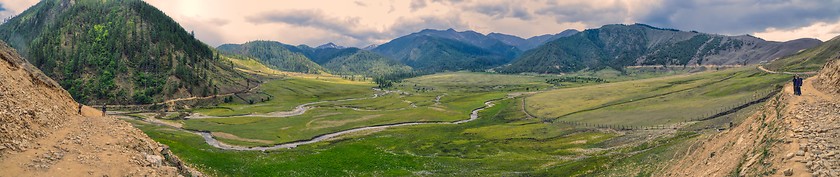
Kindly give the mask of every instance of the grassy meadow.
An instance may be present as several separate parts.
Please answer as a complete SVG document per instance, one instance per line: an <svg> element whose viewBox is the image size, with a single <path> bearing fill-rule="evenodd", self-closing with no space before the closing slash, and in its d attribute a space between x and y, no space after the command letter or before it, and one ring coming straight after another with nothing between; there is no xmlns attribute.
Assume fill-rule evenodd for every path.
<svg viewBox="0 0 840 177"><path fill-rule="evenodd" d="M602 142L617 136L614 134L602 132L592 129L580 129L561 124L533 124L534 119L523 119L521 111L513 99L508 99L481 113L482 119L461 125L426 125L402 127L350 136L345 139L302 146L294 149L259 152L246 152L219 150L208 145L197 135L134 121L139 127L156 140L169 145L172 150L184 160L211 174L218 175L249 176L336 176L359 175L402 176L409 175L461 175L472 176L497 175L578 175L595 173L594 169L602 169L603 165L614 161L613 155L607 155L605 148L610 148ZM505 133L517 133L512 137Z"/></svg>
<svg viewBox="0 0 840 177"><path fill-rule="evenodd" d="M787 80L787 77L765 74L748 68L700 72L696 69L631 68L623 75L617 71L580 72L563 75L524 74L520 75L462 72L442 73L407 79L388 90L400 90L375 98L346 101L326 101L301 115L288 117L244 117L240 115L289 110L298 105L309 102L371 96L373 84L364 82L320 80L319 75L313 78L289 76L269 81L259 88L263 93L274 96L271 100L254 104L236 102L194 110L202 114L232 116L227 118L178 120L186 129L212 131L217 140L230 144L245 146L261 146L308 139L318 135L360 127L395 123L424 121L447 122L468 119L471 111L482 106L489 100L497 100L494 106L481 112L478 120L458 125L416 125L352 133L333 140L300 146L296 148L265 151L237 151L221 150L207 145L199 135L138 121L129 120L155 140L168 145L176 155L208 174L222 176L559 176L648 176L670 157L685 150L685 144L694 141L695 131L659 130L619 131L571 125L560 122L545 122L543 118L563 116L559 120L606 124L651 125L682 121L688 118L679 116L714 110L703 104L723 105L736 104ZM605 82L546 82L569 77L604 78ZM729 122L713 120L699 122L697 126L712 126ZM539 118L528 118L525 109ZM511 98L512 93L531 93Z"/></svg>
<svg viewBox="0 0 840 177"><path fill-rule="evenodd" d="M530 96L526 99L528 111L541 118L609 125L649 126L676 123L706 117L725 109L737 106L761 97L788 80L788 76L763 73L753 68L741 68L724 71L700 73L631 81L555 90Z"/></svg>
<svg viewBox="0 0 840 177"><path fill-rule="evenodd" d="M345 81L340 80L326 79L331 77L324 76L325 79L312 79L296 77L288 77L281 79L277 79L268 81L259 86L259 92L270 95L270 99L264 102L259 102L254 104L234 103L221 104L215 107L193 110L196 112L207 115L216 116L230 116L257 113L266 113L280 111L288 111L293 109L298 105L311 102L355 98L370 97L374 94L373 83ZM238 99L236 96L231 98Z"/></svg>

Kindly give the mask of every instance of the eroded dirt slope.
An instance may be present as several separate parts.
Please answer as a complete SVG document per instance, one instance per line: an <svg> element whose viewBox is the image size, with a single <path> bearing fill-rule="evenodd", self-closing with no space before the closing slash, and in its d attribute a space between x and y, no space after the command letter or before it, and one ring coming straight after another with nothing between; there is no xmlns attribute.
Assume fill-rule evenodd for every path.
<svg viewBox="0 0 840 177"><path fill-rule="evenodd" d="M787 84L782 92L757 112L735 128L712 135L691 145L692 150L683 156L673 160L670 167L659 176L833 176L840 176L840 97L837 93L840 68L835 60L833 64L827 65L818 76L807 79L804 83L802 96L793 96L791 84Z"/></svg>
<svg viewBox="0 0 840 177"><path fill-rule="evenodd" d="M83 114L79 115L78 104L60 86L25 61L12 49L0 41L0 176L167 176L190 175L190 170L181 164L177 157L172 156L169 150L126 122L110 117L103 117L99 111L86 107Z"/></svg>
<svg viewBox="0 0 840 177"><path fill-rule="evenodd" d="M840 59L835 59L837 60L829 61L815 78L816 79L815 83L815 87L828 94L840 95Z"/></svg>

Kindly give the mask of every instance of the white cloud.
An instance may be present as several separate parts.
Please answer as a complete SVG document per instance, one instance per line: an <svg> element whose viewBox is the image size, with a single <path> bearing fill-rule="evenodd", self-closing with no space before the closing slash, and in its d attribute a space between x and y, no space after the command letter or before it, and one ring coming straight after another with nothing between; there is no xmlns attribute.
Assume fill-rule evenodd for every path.
<svg viewBox="0 0 840 177"><path fill-rule="evenodd" d="M817 22L808 26L790 29L786 29L768 28L761 32L757 32L752 35L759 37L767 40L776 41L786 41L801 38L816 38L824 41L829 40L840 35L840 21L831 23L821 22Z"/></svg>
<svg viewBox="0 0 840 177"><path fill-rule="evenodd" d="M38 2L40 0L0 0L0 5L6 10L0 11L0 18L5 19L17 15Z"/></svg>

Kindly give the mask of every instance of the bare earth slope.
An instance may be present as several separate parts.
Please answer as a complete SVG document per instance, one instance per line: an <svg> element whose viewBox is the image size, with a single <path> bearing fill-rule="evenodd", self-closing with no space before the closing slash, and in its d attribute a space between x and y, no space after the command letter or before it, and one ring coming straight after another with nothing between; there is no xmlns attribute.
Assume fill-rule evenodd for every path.
<svg viewBox="0 0 840 177"><path fill-rule="evenodd" d="M804 81L802 96L792 95L792 85L788 83L777 98L770 101L760 110L733 129L724 131L690 145L692 149L689 153L672 161L671 166L659 176L727 176L731 175L750 176L840 176L840 95L837 91L840 87L837 83L840 70L836 62L825 66L819 76Z"/></svg>
<svg viewBox="0 0 840 177"><path fill-rule="evenodd" d="M840 95L840 59L836 59L825 64L823 68L820 73L816 77L816 82L815 86L819 89L828 94Z"/></svg>
<svg viewBox="0 0 840 177"><path fill-rule="evenodd" d="M86 108L83 115L78 114L77 103L57 84L25 61L12 48L0 41L0 176L169 176L188 174L190 170L182 165L178 159L170 154L168 149L153 140L127 123L112 117L102 117L100 112L90 108Z"/></svg>

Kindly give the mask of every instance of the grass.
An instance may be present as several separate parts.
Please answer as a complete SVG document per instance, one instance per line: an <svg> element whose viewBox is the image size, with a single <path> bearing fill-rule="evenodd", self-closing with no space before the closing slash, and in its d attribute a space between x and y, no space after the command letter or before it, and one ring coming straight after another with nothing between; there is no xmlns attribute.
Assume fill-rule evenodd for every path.
<svg viewBox="0 0 840 177"><path fill-rule="evenodd" d="M556 118L560 120L613 125L623 125L646 126L676 123L701 118L728 108L736 106L755 99L775 88L777 84L781 84L787 81L787 76L768 74L752 69L735 69L726 71L702 73L624 82L557 90L535 95L526 99L528 103L528 109L539 117L550 118Z"/></svg>
<svg viewBox="0 0 840 177"><path fill-rule="evenodd" d="M174 153L187 162L212 175L231 176L349 176L367 175L386 176L429 175L486 176L525 174L535 174L543 169L556 169L557 164L573 169L582 164L572 163L556 156L571 153L578 155L581 150L599 147L598 143L615 135L582 129L549 135L534 131L534 135L523 135L519 138L506 139L499 137L491 139L483 138L501 130L483 129L479 127L524 124L520 121L532 121L510 116L516 116L517 105L512 98L482 112L482 119L460 125L424 125L389 129L368 135L359 135L365 138L355 138L312 144L293 149L262 152L251 152L218 150L207 145L196 135L138 122L133 122L154 139L170 146ZM245 124L256 119L238 121L226 121L232 124ZM544 137L541 139L533 139L527 137ZM534 126L531 130L539 129Z"/></svg>
<svg viewBox="0 0 840 177"><path fill-rule="evenodd" d="M442 100L442 106L436 107L426 107L408 108L400 110L366 111L357 111L347 108L332 108L328 107L313 109L300 116L279 118L263 117L238 117L211 119L192 119L183 122L186 129L229 133L243 138L263 140L267 140L277 143L281 143L309 139L318 135L367 126L409 122L450 122L467 119L473 109L483 106L483 101L502 97L500 93L489 93L487 94L469 94L449 100ZM239 142L229 141L223 141L233 144L240 144Z"/></svg>
<svg viewBox="0 0 840 177"><path fill-rule="evenodd" d="M457 125L418 125L355 133L336 140L305 145L296 148L261 152L220 150L207 145L200 136L136 121L132 122L154 139L169 146L176 155L201 170L217 176L608 176L649 175L695 136L689 132L642 142L648 135L627 134L557 123L543 123L541 119L529 119L523 112L523 100L528 102L528 110L541 116L566 114L587 109L598 108L570 115L562 119L611 123L649 124L681 120L673 115L692 113L690 109L707 109L700 104L722 105L733 103L787 79L745 69L705 72L688 75L668 76L697 70L634 68L627 71L630 75L616 75L616 71L583 72L564 75L510 75L458 72L437 74L408 79L393 88L404 91L372 99L320 103L303 115L283 118L255 117L236 117L216 119L195 119L182 121L187 128L232 134L241 139L218 139L226 143L248 146L265 145L244 139L261 140L277 143L308 139L321 134L365 126L401 122L428 121L451 121L467 119L471 110L483 106L485 101L503 98L509 93L562 88L537 94L526 98L521 97L496 101L496 105L481 112L479 120ZM266 102L252 105L234 103L197 111L217 115L231 115L286 110L306 102L370 96L372 84L342 80L323 80L316 78L292 77L267 83L260 89L276 98ZM563 83L559 86L546 83L546 79L570 76L605 78L612 83ZM641 80L636 79L660 76L666 77ZM433 100L442 95L439 105ZM360 108L368 111L356 111L349 108ZM344 93L348 90L360 90L356 92Z"/></svg>
<svg viewBox="0 0 840 177"><path fill-rule="evenodd" d="M835 37L834 39L825 42L813 48L801 51L796 54L772 61L766 65L766 68L772 70L776 71L799 72L819 71L823 66L827 62L838 57L839 56L836 51L840 50L840 38Z"/></svg>
<svg viewBox="0 0 840 177"><path fill-rule="evenodd" d="M354 98L370 97L375 92L371 89L374 85L370 83L356 82L326 79L326 80L291 77L284 79L272 80L267 82L260 86L259 91L272 96L269 101L252 104L234 103L221 104L216 107L206 108L194 110L196 112L213 116L230 116L257 113L265 113L279 111L288 111L301 104L318 101L336 100Z"/></svg>

